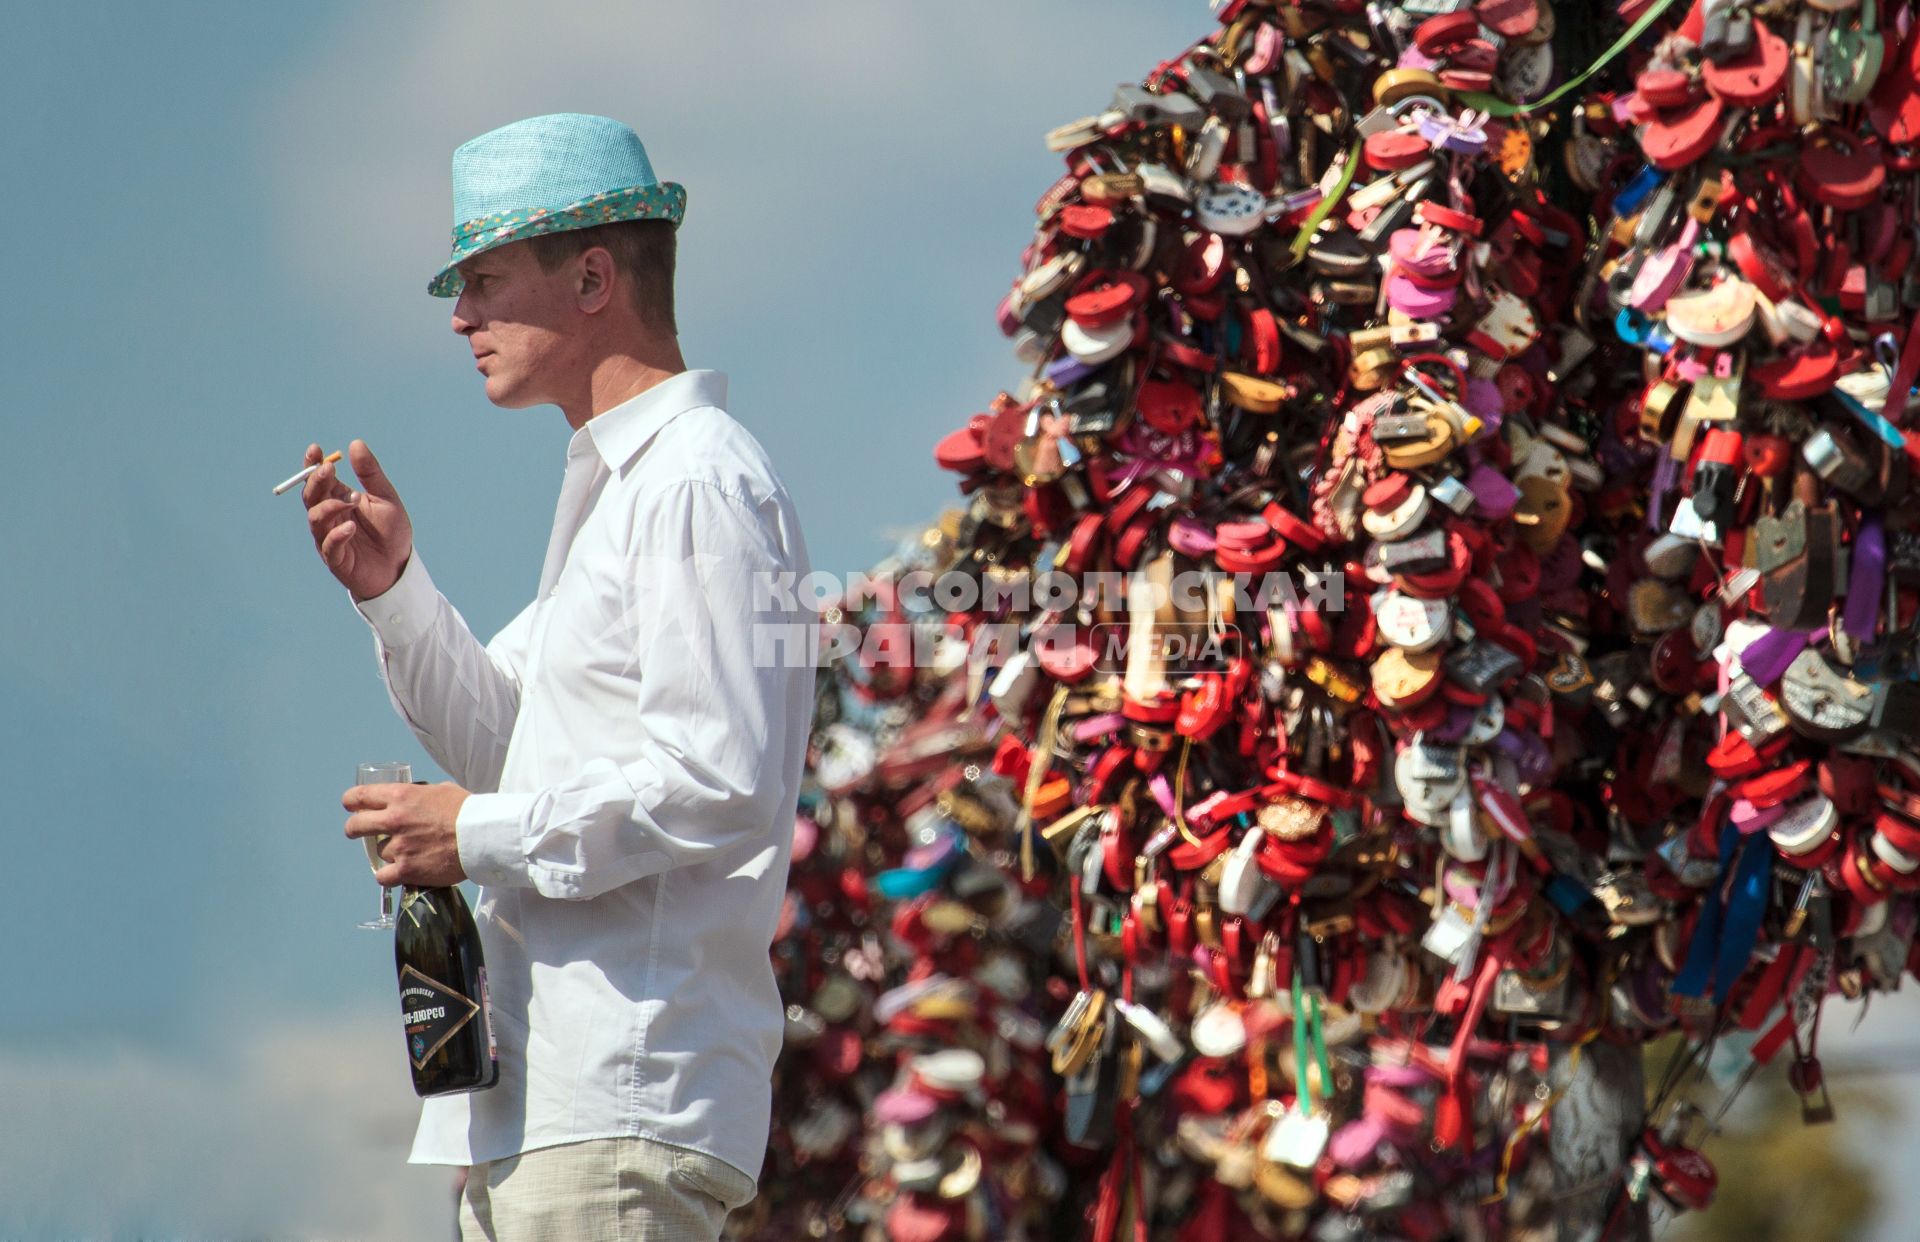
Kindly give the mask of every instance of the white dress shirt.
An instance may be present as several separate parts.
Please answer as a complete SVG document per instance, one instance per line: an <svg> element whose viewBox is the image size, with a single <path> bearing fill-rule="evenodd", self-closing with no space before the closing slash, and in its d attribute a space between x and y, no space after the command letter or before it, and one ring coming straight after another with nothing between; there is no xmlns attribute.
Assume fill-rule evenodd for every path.
<svg viewBox="0 0 1920 1242"><path fill-rule="evenodd" d="M783 1009L768 957L787 878L797 792L811 718L814 682L811 612L765 583L805 577L808 559L791 502L762 446L725 411L725 375L689 370L591 419L573 437L537 598L484 647L432 583L417 550L390 591L363 604L392 701L433 758L471 792L455 824L461 865L480 888L476 917L486 959L499 1054L499 1084L484 1092L425 1100L411 1161L465 1165L574 1141L634 1134L704 1151L757 1178L769 1131L771 1069L782 1042Z"/></svg>

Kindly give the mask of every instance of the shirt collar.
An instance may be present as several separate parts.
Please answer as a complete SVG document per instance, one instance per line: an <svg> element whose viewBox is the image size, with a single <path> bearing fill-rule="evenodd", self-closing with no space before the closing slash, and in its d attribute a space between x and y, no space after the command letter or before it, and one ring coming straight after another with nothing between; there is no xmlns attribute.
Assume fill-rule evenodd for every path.
<svg viewBox="0 0 1920 1242"><path fill-rule="evenodd" d="M717 370L689 370L674 375L589 420L582 429L610 471L617 473L636 457L662 427L680 413L704 406L725 408L727 376Z"/></svg>

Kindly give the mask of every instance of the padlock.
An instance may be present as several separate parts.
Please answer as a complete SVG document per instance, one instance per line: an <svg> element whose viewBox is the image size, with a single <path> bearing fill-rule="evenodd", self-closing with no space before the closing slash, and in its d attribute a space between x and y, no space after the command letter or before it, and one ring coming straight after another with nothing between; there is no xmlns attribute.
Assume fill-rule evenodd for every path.
<svg viewBox="0 0 1920 1242"><path fill-rule="evenodd" d="M1795 499L1779 517L1763 516L1756 525L1755 542L1769 621L1782 628L1808 628L1824 615L1836 589L1838 549L1835 515L1828 508L1809 510Z"/></svg>
<svg viewBox="0 0 1920 1242"><path fill-rule="evenodd" d="M1739 432L1715 428L1705 436L1694 464L1690 484L1691 503L1695 513L1705 524L1722 522L1731 516L1734 491L1742 470L1744 442Z"/></svg>
<svg viewBox="0 0 1920 1242"><path fill-rule="evenodd" d="M1819 1059L1810 1055L1803 1055L1788 1064L1787 1077L1790 1086L1800 1101L1803 1124L1809 1125L1829 1123L1836 1118Z"/></svg>
<svg viewBox="0 0 1920 1242"><path fill-rule="evenodd" d="M1187 1236L1320 1236L1355 1210L1381 1236L1475 1236L1494 1181L1465 1159L1513 1137L1500 1102L1526 1098L1544 1036L1634 1041L1673 1027L1714 1030L1783 956L1834 954L1842 992L1889 985L1909 955L1888 913L1920 866L1902 811L1828 790L1837 757L1888 766L1920 729L1920 694L1908 681L1920 549L1905 502L1906 388L1887 304L1919 266L1901 232L1912 169L1885 175L1920 135L1920 90L1839 81L1832 38L1874 20L1825 13L1793 30L1742 5L1668 10L1561 106L1572 184L1538 176L1532 148L1556 122L1485 106L1545 94L1555 13L1525 0L1416 0L1405 7L1224 5L1221 29L1052 140L1068 170L1042 197L1017 289L997 315L1033 378L938 454L965 482L970 513L940 545L979 582L1144 573L1167 557L1204 579L1267 579L1268 595L1187 611L1228 653L1209 666L1170 658L1176 605L1117 595L1104 606L999 611L1020 637L953 689L929 671L857 700L842 720L966 709L1002 741L943 765L1005 786L971 813L972 861L1008 860L1011 913L989 914L959 891L968 868L891 867L875 916L901 922L899 977L967 974L966 955L1018 932L1040 1011L1052 1017L1084 991L1116 997L1097 1042L1081 1013L1054 1041L999 1039L944 994L878 1021L888 1041L974 1040L998 1051L993 1082L1067 1053L1066 1134L1096 1145L1065 1160L994 1158L969 1175L964 1142L882 1171L907 1205L988 1182L1032 1237L1083 1207L1102 1242L1144 1218ZM1670 1005L1695 926L1749 854L1780 869L1748 967ZM924 842L940 794L846 778L821 750L848 803L841 849L863 859ZM1704 1206L1713 1188L1676 1134L1643 1168L1673 1201ZM1132 657L1104 668L1062 657L1055 626L1122 626ZM1313 1098L1284 1069L1313 1065L1316 1033L1366 1089ZM1427 1029L1426 1009L1441 1009L1460 1049L1413 1053L1393 1032ZM1282 1114L1324 1118L1327 1137L1286 1164ZM1051 1217L1003 1184L1019 1167L1065 1198ZM962 640L989 615L969 608L920 618ZM871 741L873 773L929 766ZM1224 695L1219 672L1237 652L1249 665L1244 694ZM1179 1135L1132 1102L1170 1095ZM1021 1118L1037 1135L1059 1078Z"/></svg>
<svg viewBox="0 0 1920 1242"><path fill-rule="evenodd" d="M1684 1209L1704 1210L1711 1204L1717 1188L1717 1172L1704 1155L1697 1150L1674 1143L1666 1143L1650 1132L1642 1140L1650 1153L1661 1193L1670 1202Z"/></svg>
<svg viewBox="0 0 1920 1242"><path fill-rule="evenodd" d="M1817 475L1829 484L1866 503L1877 503L1883 498L1876 484L1875 474L1866 453L1844 429L1835 427L1821 427L1802 447L1802 456Z"/></svg>
<svg viewBox="0 0 1920 1242"><path fill-rule="evenodd" d="M1325 1116L1288 1110L1275 1120L1262 1141L1261 1156L1264 1160L1302 1170L1310 1170L1317 1164L1330 1136L1329 1122Z"/></svg>
<svg viewBox="0 0 1920 1242"><path fill-rule="evenodd" d="M1808 648L1796 655L1782 677L1780 701L1796 730L1808 736L1828 741L1841 741L1857 736L1873 725L1877 706L1873 688L1836 671L1816 649Z"/></svg>

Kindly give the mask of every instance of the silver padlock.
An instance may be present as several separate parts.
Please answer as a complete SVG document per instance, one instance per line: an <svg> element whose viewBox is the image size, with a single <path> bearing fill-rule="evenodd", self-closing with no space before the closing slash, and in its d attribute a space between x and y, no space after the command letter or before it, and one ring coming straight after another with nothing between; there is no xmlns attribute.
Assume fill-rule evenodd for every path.
<svg viewBox="0 0 1920 1242"><path fill-rule="evenodd" d="M1636 869L1604 873L1593 885L1594 896L1605 906L1612 921L1620 927L1646 926L1659 921L1663 915L1661 904L1654 894L1644 874Z"/></svg>
<svg viewBox="0 0 1920 1242"><path fill-rule="evenodd" d="M1790 721L1785 711L1747 673L1743 672L1732 680L1720 704L1722 710L1744 739L1756 748L1760 748L1790 728Z"/></svg>
<svg viewBox="0 0 1920 1242"><path fill-rule="evenodd" d="M1301 1170L1311 1169L1316 1165L1330 1138L1330 1120L1321 1113L1303 1113L1295 1109L1288 1109L1270 1128L1262 1144L1262 1155L1267 1160Z"/></svg>
<svg viewBox="0 0 1920 1242"><path fill-rule="evenodd" d="M1794 658L1782 678L1780 700L1797 733L1827 741L1842 741L1865 732L1874 722L1876 696L1872 686L1838 673L1815 648L1807 647Z"/></svg>
<svg viewBox="0 0 1920 1242"><path fill-rule="evenodd" d="M1549 988L1539 991L1528 985L1518 971L1506 970L1497 975L1490 1003L1495 1012L1515 1017L1560 1019L1567 1016L1571 976L1564 974Z"/></svg>
<svg viewBox="0 0 1920 1242"><path fill-rule="evenodd" d="M1451 965L1458 965L1465 959L1468 949L1478 942L1479 936L1468 919L1449 903L1430 924L1421 941L1423 948Z"/></svg>

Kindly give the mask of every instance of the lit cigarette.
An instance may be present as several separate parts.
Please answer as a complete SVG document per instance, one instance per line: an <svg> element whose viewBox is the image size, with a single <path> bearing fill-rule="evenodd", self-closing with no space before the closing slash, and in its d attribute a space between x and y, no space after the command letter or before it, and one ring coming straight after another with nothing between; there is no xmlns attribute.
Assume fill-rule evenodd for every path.
<svg viewBox="0 0 1920 1242"><path fill-rule="evenodd" d="M322 462L307 467L276 486L273 490L273 494L277 495L282 494L303 482L323 465L339 461L343 455L340 451L335 451L326 457Z"/></svg>

